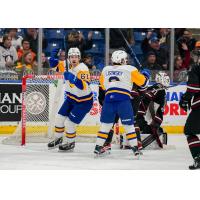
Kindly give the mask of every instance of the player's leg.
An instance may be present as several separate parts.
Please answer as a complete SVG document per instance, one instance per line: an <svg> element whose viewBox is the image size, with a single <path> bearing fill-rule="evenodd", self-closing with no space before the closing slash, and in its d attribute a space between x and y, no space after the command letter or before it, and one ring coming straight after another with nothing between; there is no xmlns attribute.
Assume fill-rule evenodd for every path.
<svg viewBox="0 0 200 200"><path fill-rule="evenodd" d="M137 136L135 131L134 122L134 115L132 107L130 100L126 100L119 103L117 107L117 112L121 120L122 124L124 127L126 134L126 139L128 140L129 144L135 155L137 155L139 154L137 140Z"/></svg>
<svg viewBox="0 0 200 200"><path fill-rule="evenodd" d="M116 113L115 106L116 108L115 102L109 103L110 102L106 102L103 104L102 111L100 120L101 124L100 129L97 135L96 145L95 148L94 153L97 154L101 154L106 152L106 148L104 148L105 141L107 140L108 136L109 133L113 125L115 119Z"/></svg>
<svg viewBox="0 0 200 200"><path fill-rule="evenodd" d="M111 129L108 134L108 136L104 144L104 147L108 149L109 150L111 150L111 144L114 133L114 129L116 122L117 124L119 120L119 116L117 116L116 115L115 120Z"/></svg>
<svg viewBox="0 0 200 200"><path fill-rule="evenodd" d="M56 116L55 123L55 139L52 141L48 143L48 148L54 148L61 144L63 141L63 135L65 130L65 126L64 125L68 115L71 109L71 107L70 103L66 100L65 100L58 113Z"/></svg>
<svg viewBox="0 0 200 200"><path fill-rule="evenodd" d="M75 145L76 131L76 126L81 123L81 122L87 113L91 110L93 103L92 99L91 101L89 101L82 103L73 104L73 106L68 115L67 121L67 130L65 136L65 142L64 142L60 145L59 146L59 150L64 151L66 151L74 149Z"/></svg>
<svg viewBox="0 0 200 200"><path fill-rule="evenodd" d="M189 165L189 169L195 169L200 168L200 138L198 134L200 133L200 125L199 121L200 113L200 109L196 110L192 110L188 117L184 128L184 132L187 138L187 140L191 154L194 160L194 164L190 166Z"/></svg>

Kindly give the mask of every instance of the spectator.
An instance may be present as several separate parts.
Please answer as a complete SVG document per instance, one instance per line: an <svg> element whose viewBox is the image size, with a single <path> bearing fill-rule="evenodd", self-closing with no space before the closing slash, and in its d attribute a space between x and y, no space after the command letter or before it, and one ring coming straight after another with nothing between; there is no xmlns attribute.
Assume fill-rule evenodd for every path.
<svg viewBox="0 0 200 200"><path fill-rule="evenodd" d="M30 47L30 43L28 39L26 39L26 38L22 40L22 49L19 49L17 53L18 55L18 60L20 60L24 54L24 53L28 52L32 52L31 53L34 60L36 58L36 54L32 51Z"/></svg>
<svg viewBox="0 0 200 200"><path fill-rule="evenodd" d="M91 54L85 54L83 57L83 64L84 62L85 66L86 64L90 71L97 69L96 68L96 67L93 63L93 58Z"/></svg>
<svg viewBox="0 0 200 200"><path fill-rule="evenodd" d="M190 61L190 51L188 49L187 45L184 43L182 43L182 48L184 51L184 59L179 55L175 57L174 64L174 69L177 70L187 70L189 69Z"/></svg>
<svg viewBox="0 0 200 200"><path fill-rule="evenodd" d="M143 65L144 67L150 70L162 70L162 67L157 63L156 58L156 54L152 51L151 51L147 53L147 58Z"/></svg>
<svg viewBox="0 0 200 200"><path fill-rule="evenodd" d="M29 52L25 52L22 57L20 61L20 62L17 63L16 70L18 72L22 72L27 71L25 72L31 73L36 70L37 64L32 55L31 51L27 51Z"/></svg>
<svg viewBox="0 0 200 200"><path fill-rule="evenodd" d="M169 32L170 34L170 29L166 28L160 28L159 30L158 28L157 35L158 39L159 37L159 42L161 46L162 47L167 48L165 49L169 50L170 42L170 36Z"/></svg>
<svg viewBox="0 0 200 200"><path fill-rule="evenodd" d="M12 47L13 45L16 49L17 50L21 48L23 38L21 37L23 36L18 36L17 33L17 28L9 28L11 29L7 29L6 31L8 35L12 38L12 43L11 41Z"/></svg>
<svg viewBox="0 0 200 200"><path fill-rule="evenodd" d="M187 46L189 51L192 52L190 51L194 50L196 41L196 39L192 38L192 34L191 31L190 31L186 29L185 31L184 29L183 35L177 39L177 43L180 54L183 59L185 55L184 50L182 47L182 45L184 42Z"/></svg>
<svg viewBox="0 0 200 200"><path fill-rule="evenodd" d="M93 34L93 33L91 30L88 34L88 38L86 40L84 37L82 33L82 32L74 30L68 34L67 37L67 50L68 50L73 47L75 47L79 48L79 49L82 55L86 49L87 50L88 50L92 48L93 42L92 38Z"/></svg>
<svg viewBox="0 0 200 200"><path fill-rule="evenodd" d="M197 41L195 45L195 48L192 52L191 56L194 62L193 64L199 64L200 62L200 41Z"/></svg>
<svg viewBox="0 0 200 200"><path fill-rule="evenodd" d="M38 46L38 30L35 28L27 28L27 31L25 33L25 37L30 43L30 47L35 54L37 54ZM47 42L46 39L43 38L43 48L44 50L47 46Z"/></svg>
<svg viewBox="0 0 200 200"><path fill-rule="evenodd" d="M49 61L45 54L46 53L42 53L42 68L50 68L50 66Z"/></svg>
<svg viewBox="0 0 200 200"><path fill-rule="evenodd" d="M153 51L155 54L157 59L157 63L161 66L163 70L167 70L168 68L168 53L166 49L161 47L159 41L159 39L155 36L151 37L152 33L148 32L147 35L147 36L143 41L141 45L142 50L145 56L146 54L147 56L148 52Z"/></svg>
<svg viewBox="0 0 200 200"><path fill-rule="evenodd" d="M5 34L3 37L2 43L0 43L0 69L12 68L13 67L15 62L16 62L18 58L16 48L11 45L12 39L9 35Z"/></svg>

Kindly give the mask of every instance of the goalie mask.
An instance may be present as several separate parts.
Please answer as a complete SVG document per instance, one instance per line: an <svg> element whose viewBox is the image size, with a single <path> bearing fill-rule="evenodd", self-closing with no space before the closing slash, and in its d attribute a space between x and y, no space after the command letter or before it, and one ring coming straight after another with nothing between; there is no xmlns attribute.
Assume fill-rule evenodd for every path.
<svg viewBox="0 0 200 200"><path fill-rule="evenodd" d="M127 64L128 60L128 56L126 52L122 50L116 50L118 51L114 51L112 54L112 55L111 59L114 64Z"/></svg>
<svg viewBox="0 0 200 200"><path fill-rule="evenodd" d="M168 75L166 74L168 73L162 72L158 72L155 77L156 84L157 83L159 83L166 87L168 87L170 84L170 79Z"/></svg>

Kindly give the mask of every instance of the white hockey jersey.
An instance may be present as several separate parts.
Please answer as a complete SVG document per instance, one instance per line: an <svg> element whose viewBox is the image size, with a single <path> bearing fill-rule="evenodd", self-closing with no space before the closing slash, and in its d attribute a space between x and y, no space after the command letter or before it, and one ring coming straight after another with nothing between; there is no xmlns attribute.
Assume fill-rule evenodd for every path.
<svg viewBox="0 0 200 200"><path fill-rule="evenodd" d="M106 66L103 70L100 79L100 85L102 89L106 91L105 96L106 94L105 100L108 101L116 101L130 98L131 96L131 91L134 83L139 86L141 87L145 87L147 86L149 81L147 80L145 76L138 71L136 67L129 65L117 65L113 66Z"/></svg>
<svg viewBox="0 0 200 200"><path fill-rule="evenodd" d="M78 103L87 101L92 99L93 98L93 94L90 87L90 76L88 67L83 63L80 63L78 66L74 67L70 67L69 71L82 81L83 85L83 90L82 90L78 88L73 84L72 84L68 81L66 81L66 94L68 99L72 101L78 102Z"/></svg>

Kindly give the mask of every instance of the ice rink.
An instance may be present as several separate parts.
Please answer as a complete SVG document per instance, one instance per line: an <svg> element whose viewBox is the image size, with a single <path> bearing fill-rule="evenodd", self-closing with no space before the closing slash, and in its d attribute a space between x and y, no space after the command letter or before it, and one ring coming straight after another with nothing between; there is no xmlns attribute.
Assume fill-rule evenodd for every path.
<svg viewBox="0 0 200 200"><path fill-rule="evenodd" d="M16 169L33 170L31 169L40 170L44 170L53 169L58 170L60 169L65 170L69 169L71 170L75 169L84 170L99 170L103 169L112 170L165 170L188 169L188 165L192 164L192 158L188 149L186 141L184 135L169 135L168 141L169 147L162 150L145 150L139 160L135 160L134 156L130 150L120 150L117 145L113 145L111 154L104 157L98 158L94 158L93 152L95 144L93 143L77 143L74 152L68 152L66 153L60 152L56 149L52 150L48 150L46 144L42 143L38 144L28 144L25 146L17 146L0 144L0 169L10 169L14 170ZM0 136L0 140L4 139Z"/></svg>

